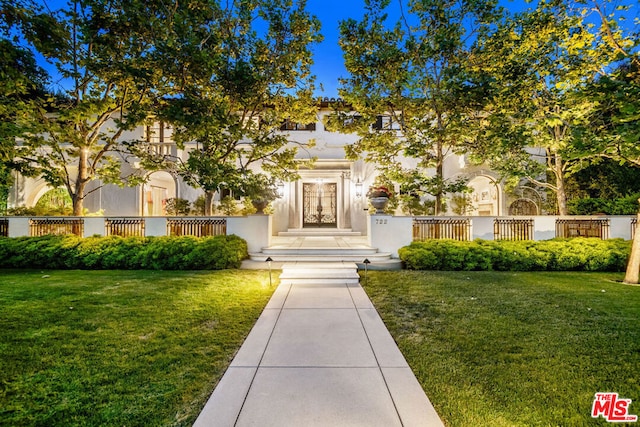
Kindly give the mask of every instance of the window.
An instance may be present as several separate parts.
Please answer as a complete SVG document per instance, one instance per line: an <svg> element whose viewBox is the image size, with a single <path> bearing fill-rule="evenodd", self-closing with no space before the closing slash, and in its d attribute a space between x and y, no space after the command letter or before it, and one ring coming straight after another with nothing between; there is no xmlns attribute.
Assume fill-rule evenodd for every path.
<svg viewBox="0 0 640 427"><path fill-rule="evenodd" d="M381 115L377 117L376 122L373 127L376 130L401 130L401 123L395 120L393 116L389 115Z"/></svg>
<svg viewBox="0 0 640 427"><path fill-rule="evenodd" d="M315 131L316 129L316 123L310 123L305 125L294 122L290 120L285 120L285 121L280 128L280 130L287 131Z"/></svg>

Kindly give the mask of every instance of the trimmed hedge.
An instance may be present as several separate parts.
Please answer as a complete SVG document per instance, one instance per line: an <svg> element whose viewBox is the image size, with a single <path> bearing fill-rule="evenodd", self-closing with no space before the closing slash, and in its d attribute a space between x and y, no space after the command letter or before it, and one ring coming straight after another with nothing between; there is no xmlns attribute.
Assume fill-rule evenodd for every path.
<svg viewBox="0 0 640 427"><path fill-rule="evenodd" d="M432 240L421 242L415 242L399 250L399 256L408 269L423 270L465 271L478 270L509 271L625 271L632 243L621 239L602 240L594 238L575 238L573 239L555 239L544 241L492 241L478 240L467 242L451 240Z"/></svg>
<svg viewBox="0 0 640 427"><path fill-rule="evenodd" d="M76 236L53 236L12 238L0 237L0 268L83 269L138 269L161 270L215 270L240 267L241 261L248 256L246 241L234 235L199 238L188 236L156 237L133 237L125 238L117 236L80 238Z"/></svg>

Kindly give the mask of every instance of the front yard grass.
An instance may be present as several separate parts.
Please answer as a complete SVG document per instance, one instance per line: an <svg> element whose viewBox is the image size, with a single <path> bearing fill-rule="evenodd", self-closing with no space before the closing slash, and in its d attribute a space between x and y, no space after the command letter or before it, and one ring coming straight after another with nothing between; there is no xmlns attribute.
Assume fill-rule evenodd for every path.
<svg viewBox="0 0 640 427"><path fill-rule="evenodd" d="M425 272L404 271L400 272L369 272L367 284L361 281L436 409L448 426L576 426L609 425L603 418L591 419L591 406L596 392L618 392L621 398L633 399L629 413L640 415L640 287L625 286L614 281L623 279L619 274L583 273Z"/></svg>
<svg viewBox="0 0 640 427"><path fill-rule="evenodd" d="M174 271L0 271L0 425L13 426L172 426L191 426L195 419L272 294L267 273L259 271L178 272Z"/></svg>

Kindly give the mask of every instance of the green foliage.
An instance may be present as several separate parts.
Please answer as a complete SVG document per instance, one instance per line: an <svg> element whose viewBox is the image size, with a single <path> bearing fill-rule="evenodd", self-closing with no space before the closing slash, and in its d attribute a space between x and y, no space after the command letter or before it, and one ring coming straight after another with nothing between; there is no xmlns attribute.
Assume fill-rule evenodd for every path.
<svg viewBox="0 0 640 427"><path fill-rule="evenodd" d="M611 200L625 197L636 193L640 194L640 167L632 167L627 163L621 164L612 160L606 159L601 160L589 160L590 165L570 174L572 175L567 179L567 190L573 198L599 198Z"/></svg>
<svg viewBox="0 0 640 427"><path fill-rule="evenodd" d="M64 83L64 90L58 96L42 92L19 106L15 113L13 134L22 139L22 143L16 150L12 167L27 175L41 177L53 187L65 186L73 202L73 214L79 216L83 214L83 202L90 183L100 180L101 184L136 185L144 180L144 171L136 170L127 175L121 167L124 156L118 155L122 134L138 126L147 115L155 95L161 94L161 67L154 60L154 43L160 41L166 14L165 6L152 1L117 3L99 0L88 3L73 2L56 4L61 10L41 6L38 2L2 0L3 28L21 42L19 49L44 57ZM51 80L50 76L46 74L40 80Z"/></svg>
<svg viewBox="0 0 640 427"><path fill-rule="evenodd" d="M364 15L360 21L349 19L340 23L340 43L349 77L341 79L340 95L345 101L327 121L326 128L359 135L359 141L347 147L347 155L353 159L363 155L368 161L376 163L381 171L394 181L403 184L417 185L421 192L435 196L435 215L445 212L444 199L446 193L460 191L452 188L455 184L445 178L444 161L447 155L465 150L465 144L474 138L473 129L467 125L468 117L476 112L478 104L475 92L468 87L468 75L474 59L470 53L468 40L476 38L478 30L491 25L499 16L500 10L492 0L466 0L454 2L410 2L397 22L390 22L386 9L390 1L367 1ZM412 170L403 170L400 160L403 156L417 159L417 167ZM436 177L429 176L434 168Z"/></svg>
<svg viewBox="0 0 640 427"><path fill-rule="evenodd" d="M166 202L165 208L167 215L174 216L185 216L191 214L191 204L188 200L180 198L168 198Z"/></svg>
<svg viewBox="0 0 640 427"><path fill-rule="evenodd" d="M204 195L200 195L193 203L193 207L192 212L195 216L196 215L202 216L206 214L206 198Z"/></svg>
<svg viewBox="0 0 640 427"><path fill-rule="evenodd" d="M464 242L452 240L430 240L422 242L415 242L399 250L399 255L409 269L421 270L470 271L476 270L515 271L624 271L630 251L630 242L619 239L602 240L591 238L578 238L574 239L557 239L546 241L491 241L477 240L470 242Z"/></svg>
<svg viewBox="0 0 640 427"><path fill-rule="evenodd" d="M397 196L402 210L406 215L415 216L435 215L435 200L421 200L420 196L413 194L401 194Z"/></svg>
<svg viewBox="0 0 640 427"><path fill-rule="evenodd" d="M117 269L186 270L238 268L242 260L247 257L247 246L244 240L234 235L199 238L190 236L170 237L134 237L124 238L117 236L80 238L76 236L56 236L9 238L0 238L0 268L84 269Z"/></svg>
<svg viewBox="0 0 640 427"><path fill-rule="evenodd" d="M277 188L277 181L275 177L266 175L261 173L248 173L243 175L239 187L239 194L255 201L265 201L270 202L280 197Z"/></svg>
<svg viewBox="0 0 640 427"><path fill-rule="evenodd" d="M220 202L218 206L217 205L217 210L221 212L225 215L230 216L237 215L240 210L237 201L231 196L225 196Z"/></svg>
<svg viewBox="0 0 640 427"><path fill-rule="evenodd" d="M567 215L567 193L564 183L570 174L589 164L585 158L586 150L579 146L592 139L592 132L588 130L596 121L599 100L593 96L586 96L586 88L611 70L621 58L614 46L626 48L636 44L630 34L626 35L616 27L612 33L606 28L624 19L624 12L614 11L601 16L602 26L594 25L585 16L610 2L594 2L594 7L589 12L583 1L538 1L534 9L507 16L497 25L479 37L474 52L477 57L477 66L472 80L485 89L487 102L474 122L478 127L478 138L473 142L472 150L479 160L488 161L491 167L507 177L520 177L552 191L556 197L560 215ZM620 148L616 136L612 150ZM627 99L636 99L633 95L626 94ZM539 151L532 157L533 147Z"/></svg>
<svg viewBox="0 0 640 427"><path fill-rule="evenodd" d="M279 129L286 120L298 123L308 123L316 120L316 105L313 97L314 79L310 71L312 60L311 46L321 40L319 21L304 9L305 2L249 0L238 2L196 0L176 6L174 19L166 23L167 42L159 46L158 54L162 57L166 77L180 93L164 104L158 113L162 119L174 125L174 139L179 146L192 141L198 142L198 149L191 151L187 161L179 165L178 172L189 185L211 192L224 188L245 195L244 180L254 164L270 175L282 179L297 178L296 148L288 146L289 138Z"/></svg>
<svg viewBox="0 0 640 427"><path fill-rule="evenodd" d="M568 203L570 215L591 215L595 214L616 215L634 215L638 213L640 209L640 205L638 201L640 194L636 194L627 197L610 200L599 198L595 198L573 199Z"/></svg>
<svg viewBox="0 0 640 427"><path fill-rule="evenodd" d="M38 201L35 206L35 212L39 215L58 215L67 216L73 214L73 203L67 191L63 188L58 188L47 191Z"/></svg>

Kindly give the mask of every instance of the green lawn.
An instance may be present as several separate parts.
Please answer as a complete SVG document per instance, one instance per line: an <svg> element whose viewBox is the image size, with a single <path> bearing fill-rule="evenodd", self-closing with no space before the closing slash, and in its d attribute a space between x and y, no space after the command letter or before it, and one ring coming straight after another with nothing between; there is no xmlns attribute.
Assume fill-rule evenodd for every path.
<svg viewBox="0 0 640 427"><path fill-rule="evenodd" d="M190 426L193 422L271 295L267 273L252 271L184 272L152 271L0 271L0 425L13 426Z"/></svg>
<svg viewBox="0 0 640 427"><path fill-rule="evenodd" d="M403 272L370 272L365 288L438 412L448 426L575 426L610 425L601 418L591 419L591 407L595 392L617 392L622 397L632 399L630 414L640 415L640 287L625 286L614 281L623 279L620 274L582 273Z"/></svg>

